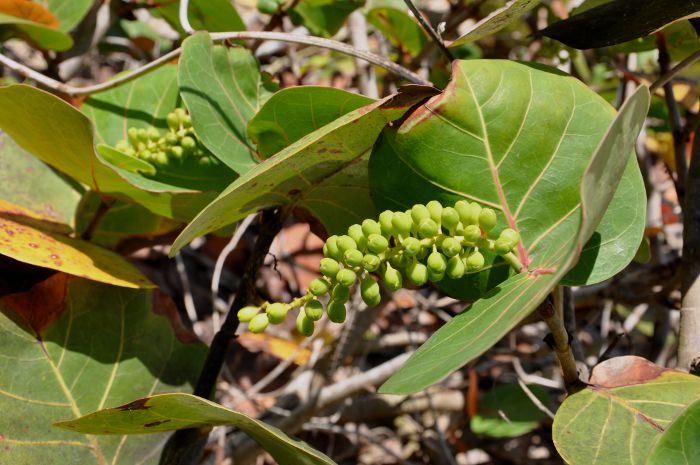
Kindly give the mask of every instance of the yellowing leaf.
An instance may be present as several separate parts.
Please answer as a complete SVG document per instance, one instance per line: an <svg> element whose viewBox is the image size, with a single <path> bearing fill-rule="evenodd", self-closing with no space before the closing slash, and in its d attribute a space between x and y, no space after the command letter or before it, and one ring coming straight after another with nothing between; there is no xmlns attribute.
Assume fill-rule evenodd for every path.
<svg viewBox="0 0 700 465"><path fill-rule="evenodd" d="M155 286L124 258L108 250L82 240L71 238L66 235L68 227L59 223L50 223L43 215L7 202L0 199L0 253L16 260L41 267L53 269L92 280L114 285L133 288L147 288Z"/></svg>
<svg viewBox="0 0 700 465"><path fill-rule="evenodd" d="M272 355L280 359L285 360L295 356L294 361L297 365L302 365L308 362L311 352L309 348L301 348L297 342L283 339L267 334L242 333L237 340L240 344L250 350L259 350Z"/></svg>
<svg viewBox="0 0 700 465"><path fill-rule="evenodd" d="M41 5L30 1L22 0L0 0L0 12L12 16L24 19L53 28L58 28L59 24L59 20L49 11Z"/></svg>

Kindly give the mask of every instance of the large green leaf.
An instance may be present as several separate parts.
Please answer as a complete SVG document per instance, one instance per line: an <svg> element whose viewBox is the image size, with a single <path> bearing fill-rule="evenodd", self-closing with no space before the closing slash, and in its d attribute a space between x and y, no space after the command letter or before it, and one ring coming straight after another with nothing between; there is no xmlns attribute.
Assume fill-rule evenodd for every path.
<svg viewBox="0 0 700 465"><path fill-rule="evenodd" d="M541 262L547 250L576 234L580 198L579 179L614 116L614 109L579 81L550 68L497 60L472 60L455 63L452 81L445 91L417 110L400 126L386 130L375 146L370 163L370 184L377 208L403 209L435 199L451 205L461 197L497 209L499 224L494 233L507 226L519 230L522 240L517 252L524 266ZM586 248L579 269L564 283L572 285L596 283L616 273L632 259L643 234L645 211L644 186L635 161L630 158L620 188L613 201L610 214ZM445 280L443 286L449 293L463 298L474 299L508 277L508 265L493 255L487 255L487 263L493 269L456 281ZM594 260L598 254L606 260Z"/></svg>
<svg viewBox="0 0 700 465"><path fill-rule="evenodd" d="M131 201L142 205L157 214L173 218L189 219L216 194L202 193L165 184L122 169L105 164L94 150L93 125L85 115L57 97L32 87L24 85L13 85L0 88L0 128L5 131L24 149L51 166L103 194Z"/></svg>
<svg viewBox="0 0 700 465"><path fill-rule="evenodd" d="M523 239L520 249L522 263L529 263L527 271L518 274L501 283L493 282L493 288L466 311L458 315L436 332L381 388L382 392L411 393L429 386L486 351L539 305L578 260L584 245L594 232L611 201L620 180L629 174L634 157L619 154L630 154L644 122L649 103L649 91L641 86L626 103L603 136L591 136L601 143L588 155L578 143L573 146L581 150L574 155L584 157L587 166L583 173L547 177L550 197L567 186L554 186L555 182L573 184L580 195L575 195L569 211L555 211L559 204L541 198L540 220L552 221L532 239L521 221L509 223L520 229ZM465 173L481 181L481 193L488 193L489 187L482 179L494 178L496 195L508 200L508 193L518 186L518 179L495 177L507 168L507 160L496 166L489 156L486 170L477 166L460 168L457 161L450 169L458 174ZM526 176L527 171L520 169L520 177L527 185L519 187L534 197L537 183L548 171L542 167L555 166L554 162L537 164L536 158L530 158L529 165L521 159L520 164L539 170L542 175L535 178L536 182ZM451 141L465 160L477 160L466 140L453 140L458 136L444 129L440 138ZM425 104L431 111L418 110L419 115L439 115L440 121L451 121L455 114L431 101ZM439 166L445 149L433 149L432 163ZM473 126L462 125L459 129L472 137L480 135ZM482 104L476 112L477 125L489 121L482 114ZM552 82L544 96L558 95L556 82ZM464 118L471 118L470 105L461 100ZM462 90L452 84L445 93L464 95ZM587 105L600 110L606 108L592 98ZM449 178L434 179L436 185L449 186ZM521 65L507 62L506 67L515 66L508 72L515 74ZM461 194L473 198L479 190L464 190ZM537 149L546 150L546 141L535 131L541 142ZM575 165L576 158L564 157L566 165ZM508 204L491 203L497 208L508 211ZM495 143L509 148L512 138ZM550 218L542 207L553 209L556 215ZM413 190L419 189L419 184L408 178L403 182L411 182ZM536 225L537 215L534 209L531 214L535 215L527 226ZM433 198L453 198L437 191ZM424 118L414 129L429 125ZM566 197L557 195L555 201L565 203ZM631 258L637 249L638 242L632 246ZM517 108L517 100L511 100L512 109ZM557 125L553 115L548 123ZM505 98L514 97L505 91ZM559 100L560 106L565 106L564 100ZM552 126L542 129L552 132ZM469 84L467 94L473 93ZM566 81L570 78L558 77Z"/></svg>
<svg viewBox="0 0 700 465"><path fill-rule="evenodd" d="M154 464L167 435L107 437L81 436L51 426L53 422L131 400L135 396L191 389L206 354L206 348L189 337L179 322L175 306L161 295L150 291L136 291L113 287L58 274L36 286L27 294L8 296L0 301L0 395L0 445L3 463L16 465L45 464L115 465Z"/></svg>
<svg viewBox="0 0 700 465"><path fill-rule="evenodd" d="M91 95L81 107L81 111L91 119L95 127L95 138L97 143L114 146L120 141L127 139L127 131L128 127L143 128L154 126L161 130L167 129L166 117L176 106L179 96L176 65L166 65L134 80L110 90Z"/></svg>
<svg viewBox="0 0 700 465"><path fill-rule="evenodd" d="M349 112L372 103L373 99L332 87L299 86L284 89L273 95L262 107L248 123L247 132L250 138L257 146L258 153L264 158L270 157L303 137Z"/></svg>
<svg viewBox="0 0 700 465"><path fill-rule="evenodd" d="M479 401L477 414L470 418L470 430L474 433L495 438L514 437L524 435L537 428L545 416L525 393L518 384L503 384L495 387L487 392ZM527 388L546 406L550 401L548 391L542 386L532 385Z"/></svg>
<svg viewBox="0 0 700 465"><path fill-rule="evenodd" d="M368 6L366 14L368 22L378 29L394 46L414 56L418 55L424 48L428 40L427 36L421 27L416 21L408 15L406 5L400 1L393 1L379 0L373 2Z"/></svg>
<svg viewBox="0 0 700 465"><path fill-rule="evenodd" d="M257 164L258 160L254 149L245 132L248 122L277 87L259 71L259 63L248 49L213 44L209 35L203 32L187 38L184 42L179 68L180 92L190 112L194 129L203 143L214 155L239 174L244 173Z"/></svg>
<svg viewBox="0 0 700 465"><path fill-rule="evenodd" d="M348 16L355 10L359 8L364 4L364 0L301 0L292 8L288 11L295 24L302 25L307 28L315 35L326 37L331 37L336 34L345 22Z"/></svg>
<svg viewBox="0 0 700 465"><path fill-rule="evenodd" d="M652 2L645 0L616 0L586 10L567 19L554 24L538 32L538 34L555 39L569 46L580 49L585 49L603 47L625 42L648 35L668 24L682 18L697 15L700 10L700 0L656 0Z"/></svg>
<svg viewBox="0 0 700 465"><path fill-rule="evenodd" d="M557 449L567 463L574 465L641 465L647 463L646 459L658 438L664 436L664 430L673 431L672 422L684 412L687 406L700 399L700 378L679 371L663 368L639 357L628 356L611 359L594 368L589 387L568 397L556 413L553 428L553 438ZM675 465L684 461L671 461ZM692 439L697 444L697 436Z"/></svg>
<svg viewBox="0 0 700 465"><path fill-rule="evenodd" d="M71 37L64 32L33 21L5 14L0 13L0 32L9 33L11 34L13 29L15 35L32 42L40 48L47 50L63 51L69 49L73 46L73 41Z"/></svg>
<svg viewBox="0 0 700 465"><path fill-rule="evenodd" d="M659 438L652 450L646 462L647 465L691 465L700 463L700 428L700 400L697 400L685 409L682 414L677 417L671 425Z"/></svg>
<svg viewBox="0 0 700 465"><path fill-rule="evenodd" d="M473 42L497 32L504 28L513 21L539 4L540 0L509 0L505 5L497 9L471 27L458 38L447 45L451 47L462 45L466 43Z"/></svg>
<svg viewBox="0 0 700 465"><path fill-rule="evenodd" d="M23 150L4 132L0 132L0 198L21 207L44 213L46 217L50 221L72 226L74 217L81 195L81 188L75 183L71 183L35 157ZM29 177L33 182L26 182Z"/></svg>
<svg viewBox="0 0 700 465"><path fill-rule="evenodd" d="M54 14L59 20L59 30L65 32L71 31L85 16L94 2L93 0L34 0L35 2L47 6L50 12Z"/></svg>
<svg viewBox="0 0 700 465"><path fill-rule="evenodd" d="M215 32L242 31L246 29L245 25L235 8L230 0L190 0L188 7L188 18L192 27L196 30ZM161 6L157 7L156 12L163 16L169 24L183 35L186 35L183 30L179 19L179 1L174 1Z"/></svg>
<svg viewBox="0 0 700 465"><path fill-rule="evenodd" d="M400 117L414 104L435 93L433 88L418 86L409 86L398 94L349 113L304 137L243 175L233 183L213 202L204 209L185 229L176 240L172 248L172 254L196 237L214 231L251 213L266 208L283 205L301 207L317 213L319 219L329 232L337 232L362 219L349 214L352 210L343 206L346 198L329 198L315 193L321 187L346 193L355 188L353 169L364 170L366 155L381 130L387 123ZM359 186L363 192L366 187ZM322 211L328 212L321 216Z"/></svg>
<svg viewBox="0 0 700 465"><path fill-rule="evenodd" d="M335 463L329 457L300 441L294 440L276 428L207 400L190 394L163 394L135 400L125 405L96 412L76 419L58 422L56 426L88 434L126 434L130 435L168 431L187 428L208 428L219 425L232 425L244 431L263 447L281 465L331 465Z"/></svg>

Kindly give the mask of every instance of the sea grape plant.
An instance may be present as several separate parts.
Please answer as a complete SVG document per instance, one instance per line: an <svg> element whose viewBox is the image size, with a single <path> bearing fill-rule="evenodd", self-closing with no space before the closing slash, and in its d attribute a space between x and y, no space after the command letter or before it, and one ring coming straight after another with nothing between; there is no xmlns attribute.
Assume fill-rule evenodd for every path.
<svg viewBox="0 0 700 465"><path fill-rule="evenodd" d="M202 357L203 346L189 341L148 280L95 240L101 234L120 238L150 237L179 230L171 255L202 234L230 232L230 226L250 214L275 212L278 226L293 212L303 212L326 238L317 278L291 303L236 300L224 326L227 332L243 321L253 333L284 321L291 309L297 309L296 330L308 337L321 317L340 324L347 318L346 304L354 285L368 307L380 304L382 286L391 291L406 287L434 286L471 304L434 334L382 388L384 392L411 393L426 388L485 352L546 300L557 285L585 285L608 279L629 263L642 239L646 193L632 149L649 107L649 90L641 85L618 111L576 78L541 64L494 60L453 60L451 80L443 90L422 84L400 87L395 94L377 101L335 89L310 87L279 90L248 49L216 43L205 31L184 39L181 60L89 97L79 109L56 96L21 83L0 87L0 124L12 157L36 170L51 186L28 206L5 188L1 216L32 232L40 243L2 240L0 253L23 262L58 271L59 275L0 302L0 330L11 336L0 341L0 366L17 374L10 382L0 378L0 406L14 425L0 431L9 461L104 463L151 463L161 444L119 440L109 436L233 424L247 432L281 464L332 464L332 459L270 426L192 395L159 393L196 386L202 396L210 395L213 386L200 381L222 366L212 361L231 341ZM577 439L571 428L581 403L615 395L627 373L572 395L555 422L558 446L571 463L584 464L586 455L571 445ZM312 2L302 2L289 13L321 34L332 35L356 6L317 25ZM698 397L695 379L646 366L641 403L661 379L680 379ZM673 434L686 434L684 413L699 410L688 402L664 413ZM534 6L534 1L511 1L493 17L508 22ZM79 273L53 252L60 241L62 252L93 260L94 269ZM27 425L34 417L89 436L82 443L70 432ZM454 42L456 46L502 27L491 21ZM71 339L73 324L88 334L99 355ZM84 369L100 378L104 371L103 360L110 371L97 390L80 378ZM102 323L91 303L98 298L109 302L110 318ZM642 423L640 431L668 447L678 438L652 433ZM24 353L33 353L31 370L24 374L14 362ZM243 24L228 1L224 21L238 29ZM260 1L259 10L277 14L286 11L281 4ZM119 206L135 219L113 229ZM51 304L35 314L28 310L38 294ZM157 331L161 345L149 348L144 328ZM27 36L40 46L47 38L43 26ZM32 381L40 375L56 390L47 394ZM73 227L72 217L94 219L82 230ZM57 51L70 47L72 39L61 32ZM88 4L82 1L75 17L86 15ZM133 369L120 378L117 371L126 363ZM598 433L608 425L586 420ZM160 14L172 23L173 12L164 7ZM57 409L55 415L37 409L37 404ZM20 438L22 428L33 431L31 440ZM406 51L416 55L424 37ZM125 268L132 280L114 279ZM558 354L568 349L566 339L556 347ZM12 390L31 386L35 395ZM52 192L66 194L60 206ZM155 315L169 314L170 326ZM395 10L402 23L413 20ZM559 330L553 315L545 319ZM219 24L210 17L201 24Z"/></svg>

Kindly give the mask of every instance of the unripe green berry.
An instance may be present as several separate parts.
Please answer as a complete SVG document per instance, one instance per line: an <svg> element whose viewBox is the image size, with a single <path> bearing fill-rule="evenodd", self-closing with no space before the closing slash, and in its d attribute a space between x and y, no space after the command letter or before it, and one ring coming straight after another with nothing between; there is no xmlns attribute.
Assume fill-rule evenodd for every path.
<svg viewBox="0 0 700 465"><path fill-rule="evenodd" d="M324 275L330 278L334 278L340 269L340 265L337 261L331 258L323 258L320 262L320 272Z"/></svg>
<svg viewBox="0 0 700 465"><path fill-rule="evenodd" d="M178 139L176 135L171 132L167 132L163 139L164 143L170 146L174 146L178 143Z"/></svg>
<svg viewBox="0 0 700 465"><path fill-rule="evenodd" d="M368 238L367 247L369 251L376 254L384 252L387 248L389 244L387 238L381 235L377 234L371 234Z"/></svg>
<svg viewBox="0 0 700 465"><path fill-rule="evenodd" d="M364 251L366 248L367 239L362 230L361 225L357 224L352 224L348 229L348 236L352 238L356 242L357 248Z"/></svg>
<svg viewBox="0 0 700 465"><path fill-rule="evenodd" d="M443 272L435 272L428 269L428 280L435 283L440 282L443 278L444 280L445 273Z"/></svg>
<svg viewBox="0 0 700 465"><path fill-rule="evenodd" d="M151 127L147 129L148 138L152 141L157 142L160 138L160 133L157 128L153 127Z"/></svg>
<svg viewBox="0 0 700 465"><path fill-rule="evenodd" d="M345 286L341 284L336 284L333 288L331 295L332 299L341 302L347 302L349 298L350 292L349 287Z"/></svg>
<svg viewBox="0 0 700 465"><path fill-rule="evenodd" d="M323 304L316 299L310 299L306 304L303 310L307 317L312 320L317 321L321 319L323 314Z"/></svg>
<svg viewBox="0 0 700 465"><path fill-rule="evenodd" d="M385 210L380 214L379 218L379 222L382 235L386 236L390 236L394 234L393 223L392 225L392 220L394 213L389 210Z"/></svg>
<svg viewBox="0 0 700 465"><path fill-rule="evenodd" d="M331 300L328 305L327 311L328 317L331 322L338 323L343 323L346 318L346 309L344 303L333 300Z"/></svg>
<svg viewBox="0 0 700 465"><path fill-rule="evenodd" d="M427 282L428 278L428 271L427 267L423 264L417 261L416 261L407 268L407 278L413 283L418 286L422 286Z"/></svg>
<svg viewBox="0 0 700 465"><path fill-rule="evenodd" d="M253 318L249 323L248 328L250 332L255 333L261 333L265 331L270 322L268 317L266 313L260 313Z"/></svg>
<svg viewBox="0 0 700 465"><path fill-rule="evenodd" d="M347 235L342 235L344 236L339 236L336 242L338 246L339 251L343 254L348 250L352 250L357 249L357 245L355 241L351 237Z"/></svg>
<svg viewBox="0 0 700 465"><path fill-rule="evenodd" d="M369 272L373 272L380 268L381 263L381 259L377 256L373 254L365 254L362 261L362 266L365 270Z"/></svg>
<svg viewBox="0 0 700 465"><path fill-rule="evenodd" d="M260 312L260 308L256 306L246 306L242 308L237 312L238 321L242 322L249 322Z"/></svg>
<svg viewBox="0 0 700 465"><path fill-rule="evenodd" d="M412 225L412 221L411 217L407 214L403 212L395 212L392 217L392 223L394 234L400 235L404 237L410 235Z"/></svg>
<svg viewBox="0 0 700 465"><path fill-rule="evenodd" d="M456 209L449 207L445 207L442 212L441 219L442 224L443 228L446 228L451 231L455 229L460 221L460 217Z"/></svg>
<svg viewBox="0 0 700 465"><path fill-rule="evenodd" d="M381 228L378 222L371 219L365 219L362 223L362 231L366 238L373 234L381 234Z"/></svg>
<svg viewBox="0 0 700 465"><path fill-rule="evenodd" d="M499 255L504 255L508 253L512 250L513 246L506 240L500 238L495 241L494 246L494 252Z"/></svg>
<svg viewBox="0 0 700 465"><path fill-rule="evenodd" d="M352 285L356 279L356 272L346 268L339 271L336 276L336 280L338 283L348 287Z"/></svg>
<svg viewBox="0 0 700 465"><path fill-rule="evenodd" d="M466 262L467 269L470 271L477 271L482 269L485 263L485 259L481 253L477 251L474 251L467 257Z"/></svg>
<svg viewBox="0 0 700 465"><path fill-rule="evenodd" d="M495 226L497 221L497 217L495 211L489 208L483 208L479 215L479 225L486 231L492 230Z"/></svg>
<svg viewBox="0 0 700 465"><path fill-rule="evenodd" d="M438 252L434 252L429 255L427 261L427 265L428 269L434 273L444 273L447 263L445 256Z"/></svg>
<svg viewBox="0 0 700 465"><path fill-rule="evenodd" d="M370 307L375 306L379 304L381 300L381 295L380 288L378 284L373 277L367 276L361 282L360 288L362 300Z"/></svg>
<svg viewBox="0 0 700 465"><path fill-rule="evenodd" d="M166 120L169 128L174 131L178 130L180 125L180 120L178 116L175 112L172 112L167 115Z"/></svg>
<svg viewBox="0 0 700 465"><path fill-rule="evenodd" d="M134 146L138 145L139 139L139 131L137 128L131 127L127 129L127 136L130 143Z"/></svg>
<svg viewBox="0 0 700 465"><path fill-rule="evenodd" d="M420 225L423 220L430 218L430 213L425 205L421 204L417 204L412 207L411 212L411 217L416 226Z"/></svg>
<svg viewBox="0 0 700 465"><path fill-rule="evenodd" d="M391 257L389 261L391 265L398 269L403 269L411 264L411 259L405 254L401 253Z"/></svg>
<svg viewBox="0 0 700 465"><path fill-rule="evenodd" d="M169 162L169 160L165 152L161 151L160 151L153 153L152 158L153 162L158 165L163 166L167 165Z"/></svg>
<svg viewBox="0 0 700 465"><path fill-rule="evenodd" d="M404 252L405 256L412 257L418 255L421 250L421 246L420 242L417 238L411 237L407 237L409 238L404 239L401 245L402 245Z"/></svg>
<svg viewBox="0 0 700 465"><path fill-rule="evenodd" d="M438 225L434 220L430 219L426 219L421 222L418 229L418 234L420 238L430 238L435 237L438 233Z"/></svg>
<svg viewBox="0 0 700 465"><path fill-rule="evenodd" d="M149 137L148 132L146 129L142 128L140 129L138 129L138 139L140 142L144 142L144 143L149 141Z"/></svg>
<svg viewBox="0 0 700 465"><path fill-rule="evenodd" d="M266 308L266 313L268 317L270 323L275 324L279 324L283 322L286 318L288 312L291 308L289 304L278 303L269 304Z"/></svg>
<svg viewBox="0 0 700 465"><path fill-rule="evenodd" d="M448 260L446 269L445 273L449 278L453 279L457 279L461 278L464 274L466 270L465 264L459 256L455 255Z"/></svg>
<svg viewBox="0 0 700 465"><path fill-rule="evenodd" d="M342 261L343 257L343 254L338 247L337 242L338 236L333 235L329 237L324 245L323 252L326 257L332 258L337 261Z"/></svg>
<svg viewBox="0 0 700 465"><path fill-rule="evenodd" d="M442 213L443 208L439 201L432 200L425 204L430 214L431 219L437 223L440 223L441 219Z"/></svg>
<svg viewBox="0 0 700 465"><path fill-rule="evenodd" d="M296 319L296 325L297 331L305 337L309 337L313 335L314 329L314 321L307 316L304 311L300 311Z"/></svg>
<svg viewBox="0 0 700 465"><path fill-rule="evenodd" d="M441 250L444 255L449 258L457 255L462 252L462 246L459 240L452 237L446 237L442 242L441 246Z"/></svg>
<svg viewBox="0 0 700 465"><path fill-rule="evenodd" d="M186 152L187 151L193 151L196 147L196 143L195 139L189 136L186 136L181 139L180 144Z"/></svg>
<svg viewBox="0 0 700 465"><path fill-rule="evenodd" d="M208 156L205 156L198 159L197 162L200 166L208 166L213 165L217 162L215 162L216 159L212 157Z"/></svg>
<svg viewBox="0 0 700 465"><path fill-rule="evenodd" d="M510 244L510 248L512 248L517 244L520 239L520 235L514 230L510 228L506 228L501 231L498 239Z"/></svg>
<svg viewBox="0 0 700 465"><path fill-rule="evenodd" d="M184 150L179 146L173 146L169 148L169 150L170 154L176 159L180 159L182 158L184 154Z"/></svg>
<svg viewBox="0 0 700 465"><path fill-rule="evenodd" d="M184 114L184 115L181 119L182 124L184 128L189 128L192 126L192 122L191 117L189 114Z"/></svg>
<svg viewBox="0 0 700 465"><path fill-rule="evenodd" d="M466 241L472 243L476 243L482 237L482 233L480 227L474 224L471 224L464 229L464 237Z"/></svg>
<svg viewBox="0 0 700 465"><path fill-rule="evenodd" d="M388 288L392 291L396 291L402 287L403 278L400 272L393 268L387 263L384 270L382 274L382 278Z"/></svg>
<svg viewBox="0 0 700 465"><path fill-rule="evenodd" d="M458 210L460 214L460 219L464 225L472 225L470 224L479 225L479 216L481 212L482 208L477 202L471 202L466 208L462 210Z"/></svg>
<svg viewBox="0 0 700 465"><path fill-rule="evenodd" d="M344 262L349 266L353 267L357 267L362 265L362 261L364 256L362 252L356 249L351 250L347 250L344 254Z"/></svg>
<svg viewBox="0 0 700 465"><path fill-rule="evenodd" d="M310 282L308 289L310 293L316 296L320 296L326 294L328 291L330 286L328 282L324 279L320 278L316 278Z"/></svg>

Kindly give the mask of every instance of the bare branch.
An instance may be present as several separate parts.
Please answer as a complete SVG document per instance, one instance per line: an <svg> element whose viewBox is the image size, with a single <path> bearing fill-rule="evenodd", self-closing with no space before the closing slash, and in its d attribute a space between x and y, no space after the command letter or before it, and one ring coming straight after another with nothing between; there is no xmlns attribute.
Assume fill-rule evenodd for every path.
<svg viewBox="0 0 700 465"><path fill-rule="evenodd" d="M192 27L189 21L188 14L188 8L189 0L180 0L179 11L179 18L180 24L184 31L188 34L192 34L196 31Z"/></svg>
<svg viewBox="0 0 700 465"><path fill-rule="evenodd" d="M359 50L347 44L333 40L310 36L278 32L250 31L213 33L210 35L214 41L245 39L275 40L280 41L320 47L358 58L381 67L415 84L432 85L429 81L425 80L413 72L383 57L367 51ZM131 81L177 58L183 50L178 48L135 70L106 82L86 87L75 87L61 82L44 75L27 66L0 54L0 63L20 74L35 81L42 86L58 93L73 97L88 95L114 88Z"/></svg>

